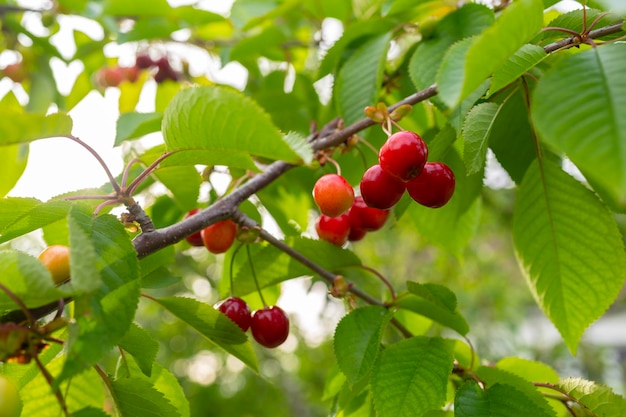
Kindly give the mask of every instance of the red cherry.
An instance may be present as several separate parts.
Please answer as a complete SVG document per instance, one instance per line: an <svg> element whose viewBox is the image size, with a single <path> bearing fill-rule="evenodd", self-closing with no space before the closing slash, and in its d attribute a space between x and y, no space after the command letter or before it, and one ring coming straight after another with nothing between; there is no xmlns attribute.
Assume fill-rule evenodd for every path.
<svg viewBox="0 0 626 417"><path fill-rule="evenodd" d="M384 210L389 209L395 205L401 199L406 187L405 183L390 175L383 170L380 165L374 165L365 171L361 180L360 187L361 195L366 204L370 207Z"/></svg>
<svg viewBox="0 0 626 417"><path fill-rule="evenodd" d="M380 229L385 223L389 215L389 210L383 210L371 207L366 204L362 197L356 197L348 213L350 221L351 230L375 231Z"/></svg>
<svg viewBox="0 0 626 417"><path fill-rule="evenodd" d="M120 67L120 71L122 72L124 80L126 80L132 83L136 82L138 80L139 74L139 69L136 65L131 67Z"/></svg>
<svg viewBox="0 0 626 417"><path fill-rule="evenodd" d="M402 131L391 135L380 149L379 154L379 163L384 171L393 176L405 182L417 177L421 172L427 160L428 150L426 145L420 136L413 132L409 131Z"/></svg>
<svg viewBox="0 0 626 417"><path fill-rule="evenodd" d="M122 69L118 67L106 67L99 70L96 76L98 82L101 86L106 87L117 87L124 79L124 73Z"/></svg>
<svg viewBox="0 0 626 417"><path fill-rule="evenodd" d="M269 348L273 348L278 346L284 342L287 338L289 333L289 319L285 312L278 306L266 307L260 310L256 310L252 315L251 320L251 331L254 338L261 345Z"/></svg>
<svg viewBox="0 0 626 417"><path fill-rule="evenodd" d="M167 57L164 56L158 59L155 64L158 68L157 72L154 76L154 78L157 83L161 83L169 79L175 81L179 80L178 74L171 66Z"/></svg>
<svg viewBox="0 0 626 417"><path fill-rule="evenodd" d="M343 176L335 174L327 174L318 179L313 189L313 197L321 212L326 215L332 217L338 217L350 208L354 200L354 192L352 187Z"/></svg>
<svg viewBox="0 0 626 417"><path fill-rule="evenodd" d="M155 63L152 59L149 54L145 53L136 56L136 66L140 69L146 69L151 67L155 65Z"/></svg>
<svg viewBox="0 0 626 417"><path fill-rule="evenodd" d="M17 63L9 64L1 71L0 77L1 79L2 74L17 83L21 83L26 79L28 75L26 70L22 62Z"/></svg>
<svg viewBox="0 0 626 417"><path fill-rule="evenodd" d="M204 246L200 231L197 232L192 234L186 237L187 242L193 246ZM185 219L200 212L200 210L201 209L195 208L185 214L184 217Z"/></svg>
<svg viewBox="0 0 626 417"><path fill-rule="evenodd" d="M354 228L351 227L350 230L348 237L348 241L355 242L353 241L358 241L363 239L367 233L367 231L362 229Z"/></svg>
<svg viewBox="0 0 626 417"><path fill-rule="evenodd" d="M455 186L455 179L454 174L450 168L445 164L440 162L430 162L425 165L422 173L416 178L407 183L407 190L412 199L420 204L428 207L435 208L445 205L453 195Z"/></svg>
<svg viewBox="0 0 626 417"><path fill-rule="evenodd" d="M201 236L204 246L212 253L217 254L226 252L232 245L236 237L237 227L236 223L229 219L220 221L201 230Z"/></svg>
<svg viewBox="0 0 626 417"><path fill-rule="evenodd" d="M218 305L218 310L225 314L230 319L240 327L245 333L250 326L251 318L251 312L247 303L242 299L235 297L229 297Z"/></svg>
<svg viewBox="0 0 626 417"><path fill-rule="evenodd" d="M341 247L347 241L350 231L350 222L347 214L344 214L338 217L331 217L321 214L315 225L318 235L321 239Z"/></svg>

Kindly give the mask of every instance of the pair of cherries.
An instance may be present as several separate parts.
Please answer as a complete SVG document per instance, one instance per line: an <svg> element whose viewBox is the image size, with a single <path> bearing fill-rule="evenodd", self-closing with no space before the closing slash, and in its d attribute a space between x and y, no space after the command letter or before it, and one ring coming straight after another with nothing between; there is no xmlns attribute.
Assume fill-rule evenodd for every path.
<svg viewBox="0 0 626 417"><path fill-rule="evenodd" d="M249 306L245 301L237 297L229 297L218 305L218 309L236 324L245 332L250 328L253 338L261 345L268 348L273 348L279 346L287 339L289 332L289 319L285 312L278 306L269 306L251 313Z"/></svg>
<svg viewBox="0 0 626 417"><path fill-rule="evenodd" d="M214 254L218 254L226 252L231 247L235 240L237 235L237 224L229 219L219 221L205 228L186 237L187 242L193 246L204 247L210 252ZM186 213L184 217L187 218L200 212L200 209L196 208Z"/></svg>

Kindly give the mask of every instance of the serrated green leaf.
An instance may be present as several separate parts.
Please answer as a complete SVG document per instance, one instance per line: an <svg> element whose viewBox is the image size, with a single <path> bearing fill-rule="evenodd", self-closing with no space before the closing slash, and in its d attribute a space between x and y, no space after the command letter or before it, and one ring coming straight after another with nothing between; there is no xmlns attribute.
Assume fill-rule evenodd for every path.
<svg viewBox="0 0 626 417"><path fill-rule="evenodd" d="M258 156L295 163L301 162L297 153L289 147L278 130L272 123L270 117L255 102L230 88L215 86L186 88L180 91L169 104L165 112L163 122L163 130L167 151L180 150L188 150L175 154L164 161L162 165L188 164L223 165L246 169L258 170L250 155Z"/></svg>
<svg viewBox="0 0 626 417"><path fill-rule="evenodd" d="M253 254L253 266L256 273L259 286L263 288L297 277L315 275L313 271L274 246L268 245ZM328 270L333 271L346 267L360 265L361 261L354 253L350 251L324 241L298 237L289 237L284 240L287 244L307 258L316 260L319 265ZM251 269L246 257L241 254L238 258L237 264L241 265L234 278L233 293L240 296L248 294L256 291L256 286L252 277Z"/></svg>
<svg viewBox="0 0 626 417"><path fill-rule="evenodd" d="M71 417L110 417L110 415L105 412L101 409L91 407L87 407L75 412L71 414Z"/></svg>
<svg viewBox="0 0 626 417"><path fill-rule="evenodd" d="M454 107L487 79L493 72L499 68L523 45L531 40L543 28L543 4L541 0L521 0L513 3L503 11L494 24L472 40L469 45L465 44L458 49L449 51L438 74L437 81L440 98L450 107Z"/></svg>
<svg viewBox="0 0 626 417"><path fill-rule="evenodd" d="M91 231L89 227L91 219L89 214L82 213L77 209L73 208L68 215L68 222L70 255L71 285L76 294L92 292L99 288L102 284L96 265L97 261L96 251L91 241L90 235Z"/></svg>
<svg viewBox="0 0 626 417"><path fill-rule="evenodd" d="M498 161L516 183L520 184L528 167L536 157L536 151L532 128L530 127L528 110L521 92L519 92L509 98L502 104L500 112L494 122L489 142L489 146L495 154Z"/></svg>
<svg viewBox="0 0 626 417"><path fill-rule="evenodd" d="M72 206L71 202L65 201L52 201L44 203L34 198L5 198L0 201L0 243L2 243L47 225L58 221L64 218Z"/></svg>
<svg viewBox="0 0 626 417"><path fill-rule="evenodd" d="M623 241L612 216L592 192L564 172L556 165L544 159L541 164L535 162L530 166L518 191L514 212L513 237L518 258L528 283L540 307L557 328L571 351L575 352L579 340L587 326L603 314L617 296L624 283L624 272L626 264Z"/></svg>
<svg viewBox="0 0 626 417"><path fill-rule="evenodd" d="M21 252L10 250L2 250L0 253L0 270L3 272L0 275L0 283L2 284L25 303L27 307L35 307L44 305L69 295L69 293L63 289L55 286L51 276L42 263L35 258L31 256ZM4 291L0 291L0 310L14 310L18 308L15 302Z"/></svg>
<svg viewBox="0 0 626 417"><path fill-rule="evenodd" d="M556 64L554 68L542 77L535 88L531 102L532 118L541 140L558 151L564 153L583 171L607 190L621 205L626 204L626 118L622 117L626 110L626 77L623 77L623 69L626 65L626 43L615 43L599 48L594 48L566 58Z"/></svg>
<svg viewBox="0 0 626 417"><path fill-rule="evenodd" d="M469 327L463 316L454 308L450 308L452 304L456 305L456 298L452 292L446 288L442 286L434 284L421 284L410 282L409 283L413 293L398 298L396 304L399 308L414 312L452 329L463 335L469 333ZM451 297L455 297L453 303Z"/></svg>
<svg viewBox="0 0 626 417"><path fill-rule="evenodd" d="M151 376L152 367L155 360L159 345L157 341L144 329L133 323L128 331L120 341L119 346L134 357L142 373L148 377Z"/></svg>
<svg viewBox="0 0 626 417"><path fill-rule="evenodd" d="M0 124L0 146L31 142L35 140L71 134L73 125L72 120L67 114L61 113L54 113L49 115L34 113L23 113L22 111L10 110L3 110L3 123Z"/></svg>
<svg viewBox="0 0 626 417"><path fill-rule="evenodd" d="M338 323L334 337L334 349L340 369L347 376L349 381L353 385L368 377L378 355L384 327L392 317L388 310L379 306L368 306L353 310Z"/></svg>
<svg viewBox="0 0 626 417"><path fill-rule="evenodd" d="M14 145L4 146L0 152L0 197L4 197L15 185L24 171L28 160L29 150L28 145L22 144L16 144Z"/></svg>
<svg viewBox="0 0 626 417"><path fill-rule="evenodd" d="M548 56L542 47L530 44L526 44L521 47L502 67L495 71L491 83L489 94L493 94L514 81L523 75L538 64Z"/></svg>
<svg viewBox="0 0 626 417"><path fill-rule="evenodd" d="M524 395L525 399L523 406L525 408L534 410L524 415L541 416L555 416L555 413L549 405L546 399L533 384L532 382L513 374L497 368L486 366L481 366L476 372L478 376L486 385L490 400L493 404L495 393L492 389L501 389L501 392L507 392L513 389ZM510 400L503 402L505 403L511 402ZM511 413L511 416L516 414Z"/></svg>
<svg viewBox="0 0 626 417"><path fill-rule="evenodd" d="M181 417L181 415L162 393L157 390L152 384L142 379L136 378L121 378L110 382L111 393L115 402L116 407L121 417L133 417L137 416L150 417Z"/></svg>
<svg viewBox="0 0 626 417"><path fill-rule="evenodd" d="M626 400L621 396L614 393L609 387L579 378L566 378L557 385L571 396L579 401L596 416L626 417Z"/></svg>
<svg viewBox="0 0 626 417"><path fill-rule="evenodd" d="M544 363L523 358L513 357L507 357L497 361L496 368L512 373L531 382L539 382L556 384L559 380L559 374L551 367Z"/></svg>
<svg viewBox="0 0 626 417"><path fill-rule="evenodd" d="M75 321L69 325L70 333L67 346L67 358L62 372L57 379L56 383L66 380L84 371L103 357L117 344L127 332L133 320L140 295L140 280L137 256L134 248L125 229L116 217L109 215L102 215L96 218L89 216L81 218L75 215L74 220L81 223L81 229L90 231L91 244L96 252L96 267L102 284L96 291L75 297Z"/></svg>
<svg viewBox="0 0 626 417"><path fill-rule="evenodd" d="M470 175L478 172L484 168L489 140L495 120L498 116L501 106L495 103L489 102L479 104L473 107L467 115L463 126L464 146L464 160L467 174Z"/></svg>
<svg viewBox="0 0 626 417"><path fill-rule="evenodd" d="M147 134L160 131L163 117L163 114L159 112L145 113L128 112L121 114L117 121L116 136L114 146L118 146L125 141L133 139L137 139Z"/></svg>
<svg viewBox="0 0 626 417"><path fill-rule="evenodd" d="M399 417L420 416L429 410L439 408L445 404L448 378L452 368L454 342L450 340L418 336L392 344L382 351L372 372L371 383L376 411L380 417Z"/></svg>
<svg viewBox="0 0 626 417"><path fill-rule="evenodd" d="M334 95L339 112L347 126L365 117L363 110L366 106L376 104L379 90L381 86L387 52L391 38L391 32L370 39L359 47L353 55L349 58L341 69L337 77Z"/></svg>
<svg viewBox="0 0 626 417"><path fill-rule="evenodd" d="M168 310L168 311L222 349L239 359L250 368L255 371L258 371L257 359L251 344L248 340L246 336L236 324L223 314L211 306L189 298L173 297L154 299L154 300Z"/></svg>

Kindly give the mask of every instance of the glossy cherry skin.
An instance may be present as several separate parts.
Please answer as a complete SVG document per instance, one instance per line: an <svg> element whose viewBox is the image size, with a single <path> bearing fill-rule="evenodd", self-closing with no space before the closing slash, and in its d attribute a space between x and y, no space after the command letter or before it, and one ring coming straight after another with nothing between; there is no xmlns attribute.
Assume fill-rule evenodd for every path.
<svg viewBox="0 0 626 417"><path fill-rule="evenodd" d="M53 280L55 284L60 284L70 279L70 252L69 247L62 245L51 245L44 249L38 256L39 261L46 267L52 276Z"/></svg>
<svg viewBox="0 0 626 417"><path fill-rule="evenodd" d="M242 299L235 297L229 297L219 304L218 309L241 328L245 332L249 329L251 320L251 312L247 303Z"/></svg>
<svg viewBox="0 0 626 417"><path fill-rule="evenodd" d="M366 204L362 197L356 197L348 213L350 221L351 229L369 231L376 231L383 227L389 215L389 210L383 210L370 207Z"/></svg>
<svg viewBox="0 0 626 417"><path fill-rule="evenodd" d="M405 183L394 177L388 174L377 163L364 172L360 185L361 196L368 206L382 210L391 209L402 197L406 187Z"/></svg>
<svg viewBox="0 0 626 417"><path fill-rule="evenodd" d="M451 198L454 192L455 186L455 177L453 172L446 164L439 162L430 162L425 165L422 173L415 179L407 183L407 190L412 199L424 206L433 208L437 208L446 204Z"/></svg>
<svg viewBox="0 0 626 417"><path fill-rule="evenodd" d="M268 348L273 348L278 346L286 340L289 334L289 319L285 312L278 306L271 306L253 312L250 326L253 337L259 344Z"/></svg>
<svg viewBox="0 0 626 417"><path fill-rule="evenodd" d="M337 217L346 212L351 206L355 198L353 188L344 177L337 174L327 174L318 179L313 189L313 197L322 214L332 217Z"/></svg>
<svg viewBox="0 0 626 417"><path fill-rule="evenodd" d="M350 222L347 214L344 214L338 217L330 217L322 214L318 219L315 226L318 235L321 239L341 247L347 241L350 231Z"/></svg>
<svg viewBox="0 0 626 417"><path fill-rule="evenodd" d="M361 240L364 238L367 233L367 231L362 229L354 228L351 227L350 230L348 237L348 241L352 242Z"/></svg>
<svg viewBox="0 0 626 417"><path fill-rule="evenodd" d="M190 245L199 247L204 246L204 244L201 235L201 231L196 232L190 235L185 238L186 240ZM200 209L196 208L194 208L185 214L184 217L185 219L200 212Z"/></svg>
<svg viewBox="0 0 626 417"><path fill-rule="evenodd" d="M204 246L212 253L217 254L226 252L232 245L236 237L237 227L236 223L229 219L220 221L201 230L201 235Z"/></svg>
<svg viewBox="0 0 626 417"><path fill-rule="evenodd" d="M394 177L402 181L408 181L418 176L421 172L427 160L428 152L427 146L420 136L413 132L407 131L402 131L391 135L379 150L379 163L383 170Z"/></svg>

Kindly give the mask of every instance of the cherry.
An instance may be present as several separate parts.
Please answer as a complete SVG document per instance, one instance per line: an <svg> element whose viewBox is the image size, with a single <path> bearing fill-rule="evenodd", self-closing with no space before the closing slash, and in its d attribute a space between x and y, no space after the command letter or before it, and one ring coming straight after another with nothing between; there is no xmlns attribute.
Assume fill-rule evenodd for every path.
<svg viewBox="0 0 626 417"><path fill-rule="evenodd" d="M70 261L69 257L70 253L69 247L62 245L51 245L44 249L38 256L39 261L49 270L55 284L60 284L70 279Z"/></svg>
<svg viewBox="0 0 626 417"><path fill-rule="evenodd" d="M358 241L363 239L367 233L367 231L363 229L355 228L350 227L350 231L348 237L348 241L355 242L353 241Z"/></svg>
<svg viewBox="0 0 626 417"><path fill-rule="evenodd" d="M380 229L385 223L389 215L389 210L383 210L371 207L366 204L362 197L356 197L348 213L349 219L350 219L351 233L352 235L352 230L375 231Z"/></svg>
<svg viewBox="0 0 626 417"><path fill-rule="evenodd" d="M9 64L2 70L2 74L17 83L21 83L27 78L28 74L22 61L17 63Z"/></svg>
<svg viewBox="0 0 626 417"><path fill-rule="evenodd" d="M219 304L218 309L241 328L245 333L250 326L251 316L251 312L247 303L242 299L235 297L230 297Z"/></svg>
<svg viewBox="0 0 626 417"><path fill-rule="evenodd" d="M252 314L250 326L253 337L260 344L268 348L273 348L278 346L284 342L287 338L289 333L289 319L285 312L278 306L270 306L256 311Z"/></svg>
<svg viewBox="0 0 626 417"><path fill-rule="evenodd" d="M313 197L321 212L330 217L338 217L350 208L354 200L354 192L352 187L345 178L337 174L327 174L318 179L313 189Z"/></svg>
<svg viewBox="0 0 626 417"><path fill-rule="evenodd" d="M315 225L318 236L322 239L338 246L342 246L347 241L350 231L350 222L347 214L344 214L338 217L331 217L321 214Z"/></svg>
<svg viewBox="0 0 626 417"><path fill-rule="evenodd" d="M22 405L17 386L10 380L0 374L0 416L5 417L18 417L21 413Z"/></svg>
<svg viewBox="0 0 626 417"><path fill-rule="evenodd" d="M121 67L119 68L123 75L124 79L132 83L136 82L138 80L139 76L139 67L135 66L131 66L133 67Z"/></svg>
<svg viewBox="0 0 626 417"><path fill-rule="evenodd" d="M204 243L201 236L201 231L198 231L186 237L186 241L193 246L198 246L196 247L204 246ZM184 217L185 219L200 212L200 209L196 208L194 208L185 214Z"/></svg>
<svg viewBox="0 0 626 417"><path fill-rule="evenodd" d="M453 195L455 186L455 179L454 174L450 168L445 164L440 162L430 162L425 165L422 173L416 178L407 183L407 190L412 199L422 205L433 208L441 207L447 203Z"/></svg>
<svg viewBox="0 0 626 417"><path fill-rule="evenodd" d="M237 227L236 223L229 219L220 221L205 228L201 231L201 236L204 246L212 253L217 254L226 252L232 245L236 237Z"/></svg>
<svg viewBox="0 0 626 417"><path fill-rule="evenodd" d="M385 143L380 149L379 154L379 163L383 170L389 174L405 182L417 177L422 171L427 159L428 151L427 146L420 136L413 132L409 131L400 131L390 136Z"/></svg>
<svg viewBox="0 0 626 417"><path fill-rule="evenodd" d="M159 58L155 63L158 69L157 73L154 76L154 80L159 84L169 79L175 81L179 80L178 74L171 66L167 57L163 56L164 57Z"/></svg>
<svg viewBox="0 0 626 417"><path fill-rule="evenodd" d="M152 59L149 54L145 53L143 53L136 56L136 66L140 69L146 69L151 67L155 65L155 63Z"/></svg>
<svg viewBox="0 0 626 417"><path fill-rule="evenodd" d="M374 165L365 171L361 180L360 187L361 195L365 203L370 207L382 210L390 209L401 199L406 187L405 183L385 172L380 165Z"/></svg>
<svg viewBox="0 0 626 417"><path fill-rule="evenodd" d="M118 67L107 67L105 68L101 68L96 75L99 84L104 87L117 87L123 81L125 77L124 73L122 69Z"/></svg>

